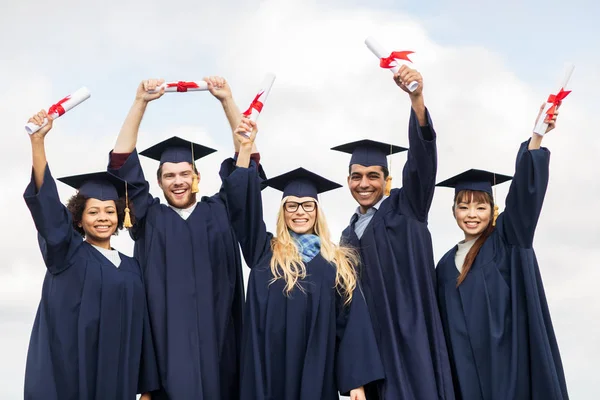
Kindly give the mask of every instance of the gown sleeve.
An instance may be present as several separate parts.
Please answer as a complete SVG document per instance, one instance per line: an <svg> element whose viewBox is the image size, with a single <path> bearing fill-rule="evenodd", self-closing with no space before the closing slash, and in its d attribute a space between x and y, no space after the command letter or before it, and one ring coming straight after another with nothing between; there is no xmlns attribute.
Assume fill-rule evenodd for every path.
<svg viewBox="0 0 600 400"><path fill-rule="evenodd" d="M160 380L159 376L151 329L150 325L148 309L146 301L144 301L145 308L144 313L144 322L142 340L142 350L140 364L140 369L138 381L137 393L142 394L149 392L155 391L160 389Z"/></svg>
<svg viewBox="0 0 600 400"><path fill-rule="evenodd" d="M402 189L397 192L398 209L400 213L412 216L422 222L426 222L433 198L437 168L437 156L436 133L428 110L426 110L427 126L420 126L416 113L412 109L409 124L409 146L407 158L403 171Z"/></svg>
<svg viewBox="0 0 600 400"><path fill-rule="evenodd" d="M37 191L32 173L31 180L24 193L24 199L32 215L38 234L38 242L48 271L52 274L58 274L69 268L71 259L75 252L82 242L82 236L73 229L71 213L67 209L60 201L55 181L52 176L48 165L46 165L42 187Z"/></svg>
<svg viewBox="0 0 600 400"><path fill-rule="evenodd" d="M358 283L351 302L345 306L344 301L338 294L336 301L337 309L336 333L337 338L336 349L336 379L339 392L345 396L349 396L350 391L365 385L384 379L384 372L370 317L361 287Z"/></svg>
<svg viewBox="0 0 600 400"><path fill-rule="evenodd" d="M112 168L110 161L107 171L134 186L128 193L129 199L132 204L132 211L135 217L135 224L129 231L132 239L136 240L141 236L144 231L145 219L147 213L148 207L156 201L151 195L149 191L149 184L145 179L138 155L135 149L127 158L123 165L117 168ZM109 157L113 157L112 150Z"/></svg>
<svg viewBox="0 0 600 400"><path fill-rule="evenodd" d="M262 180L257 172L256 165L253 161L249 168L237 168L227 177L223 180L222 193L226 203L230 220L245 259L247 265L251 268L258 264L262 257L269 252L272 235L267 231L263 219L261 188Z"/></svg>
<svg viewBox="0 0 600 400"><path fill-rule="evenodd" d="M521 144L517 158L515 173L506 200L506 207L504 212L499 216L498 225L507 243L525 248L531 248L537 224L541 211L548 184L550 151L544 147L534 150L528 150L529 140Z"/></svg>

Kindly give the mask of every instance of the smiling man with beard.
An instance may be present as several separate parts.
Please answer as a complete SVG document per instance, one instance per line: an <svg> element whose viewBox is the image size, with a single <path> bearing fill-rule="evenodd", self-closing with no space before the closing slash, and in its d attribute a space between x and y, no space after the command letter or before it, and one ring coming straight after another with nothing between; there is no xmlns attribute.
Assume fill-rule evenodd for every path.
<svg viewBox="0 0 600 400"><path fill-rule="evenodd" d="M230 225L224 201L219 194L196 201L199 178L193 161L216 151L174 136L147 149L139 154L160 161L157 178L168 205L163 204L149 193L149 185L145 178L135 149L139 127L148 102L161 97L165 89L153 94L149 92L160 87L162 80L146 80L139 85L134 103L124 123L110 158L109 171L139 188L129 194L134 204L137 220L130 234L135 241L135 255L144 270L149 311L161 382L161 390L152 394L153 400L160 399L180 400L237 399L239 395L239 356L243 298L241 263L236 239ZM241 116L224 78L207 78L209 90L222 104L231 127L237 127Z"/></svg>

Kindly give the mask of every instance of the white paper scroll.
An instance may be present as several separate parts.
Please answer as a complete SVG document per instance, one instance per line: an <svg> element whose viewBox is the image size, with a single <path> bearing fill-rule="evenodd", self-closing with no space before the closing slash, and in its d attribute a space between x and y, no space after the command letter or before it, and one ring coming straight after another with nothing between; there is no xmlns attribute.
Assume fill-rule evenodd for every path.
<svg viewBox="0 0 600 400"><path fill-rule="evenodd" d="M380 44L377 40L372 37L368 37L365 41L366 45L373 54L380 60L389 57L392 53L385 50ZM414 92L418 87L418 81L412 81L407 86L410 92ZM390 70L394 73L398 72L401 64L397 60L394 61Z"/></svg>
<svg viewBox="0 0 600 400"><path fill-rule="evenodd" d="M86 87L82 87L75 92L59 101L48 109L47 113L54 119L58 118L70 110L89 98L92 95ZM25 127L26 132L31 135L36 132L48 123L46 118L41 126L39 126L33 123L27 123Z"/></svg>
<svg viewBox="0 0 600 400"><path fill-rule="evenodd" d="M170 82L166 82L159 86L158 86L156 90L149 90L148 93L155 93L159 92L161 88L165 88L165 93L174 92L202 91L208 91L208 83L202 80L200 81L186 81Z"/></svg>
<svg viewBox="0 0 600 400"><path fill-rule="evenodd" d="M552 97L557 95L551 95L548 99L536 124L533 130L533 132L541 136L545 135L548 125L548 124L544 122L546 119L546 115L548 111L554 104L551 100ZM569 64L566 71L565 76L561 84L559 91L566 90L568 84L570 80L572 74L575 67L573 64Z"/></svg>
<svg viewBox="0 0 600 400"><path fill-rule="evenodd" d="M246 117L255 122L257 121L259 116L271 90L273 84L276 77L273 73L268 73L265 77L259 91L251 103L248 109L243 113ZM250 134L246 132L246 136L250 137Z"/></svg>

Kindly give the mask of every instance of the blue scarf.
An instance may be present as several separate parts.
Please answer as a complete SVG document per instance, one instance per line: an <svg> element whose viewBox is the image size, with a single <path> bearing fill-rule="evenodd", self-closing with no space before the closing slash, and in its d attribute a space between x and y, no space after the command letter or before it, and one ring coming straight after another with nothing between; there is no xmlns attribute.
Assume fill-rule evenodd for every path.
<svg viewBox="0 0 600 400"><path fill-rule="evenodd" d="M302 257L303 262L306 263L310 262L314 257L320 253L320 240L319 236L312 234L305 234L299 235L294 232L290 230L289 232L293 239L295 239L298 249L298 250Z"/></svg>

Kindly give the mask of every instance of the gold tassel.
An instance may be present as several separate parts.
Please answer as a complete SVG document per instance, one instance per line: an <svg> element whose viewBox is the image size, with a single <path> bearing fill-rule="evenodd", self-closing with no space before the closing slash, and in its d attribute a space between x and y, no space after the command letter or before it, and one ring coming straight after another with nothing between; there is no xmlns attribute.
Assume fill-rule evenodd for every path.
<svg viewBox="0 0 600 400"><path fill-rule="evenodd" d="M125 183L126 189L126 205L124 218L123 227L127 229L131 228L133 226L131 220L130 214L130 210L128 206L128 196L127 183Z"/></svg>
<svg viewBox="0 0 600 400"><path fill-rule="evenodd" d="M391 192L392 186L392 179L391 175L388 175L388 176L386 179L384 194L385 196L389 196Z"/></svg>
<svg viewBox="0 0 600 400"><path fill-rule="evenodd" d="M199 192L199 178L196 170L195 163L194 150L194 146L192 142L190 145L191 146L192 160L191 162L193 171L192 182L191 192L195 194Z"/></svg>
<svg viewBox="0 0 600 400"><path fill-rule="evenodd" d="M499 207L496 205L494 205L494 212L492 226L494 226L496 225L496 221L499 215Z"/></svg>
<svg viewBox="0 0 600 400"><path fill-rule="evenodd" d="M192 181L192 185L191 192L194 193L198 193L199 191L199 181L198 176L194 171Z"/></svg>

